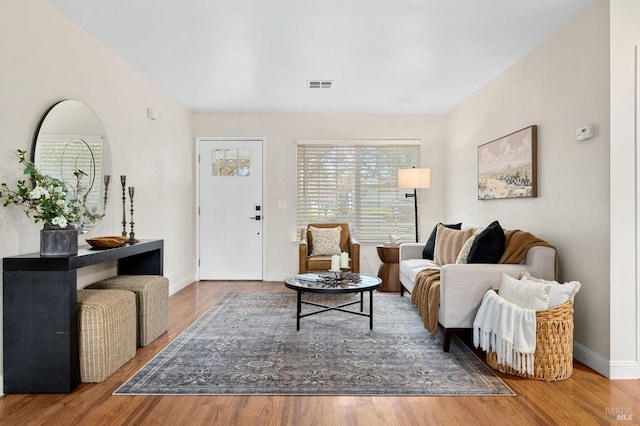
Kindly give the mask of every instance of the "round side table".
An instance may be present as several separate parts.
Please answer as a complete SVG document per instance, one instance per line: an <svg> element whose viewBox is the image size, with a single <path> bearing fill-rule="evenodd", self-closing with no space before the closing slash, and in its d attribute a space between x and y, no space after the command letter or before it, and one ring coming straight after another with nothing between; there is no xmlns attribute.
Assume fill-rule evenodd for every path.
<svg viewBox="0 0 640 426"><path fill-rule="evenodd" d="M399 271L399 245L377 245L377 252L382 264L379 269L378 276L382 281L382 285L378 289L379 291L400 292Z"/></svg>

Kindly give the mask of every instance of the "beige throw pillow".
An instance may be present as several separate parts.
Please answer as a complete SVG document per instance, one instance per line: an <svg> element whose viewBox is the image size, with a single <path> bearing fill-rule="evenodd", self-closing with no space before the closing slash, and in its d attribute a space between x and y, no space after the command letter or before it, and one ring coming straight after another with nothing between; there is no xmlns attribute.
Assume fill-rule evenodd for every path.
<svg viewBox="0 0 640 426"><path fill-rule="evenodd" d="M436 235L435 260L436 264L441 265L456 263L457 258L466 241L473 235L475 229L471 228L460 230L450 229L439 224Z"/></svg>
<svg viewBox="0 0 640 426"><path fill-rule="evenodd" d="M311 256L316 256L339 255L341 252L340 245L341 227L331 228L318 228L310 226L310 229L312 241L312 251Z"/></svg>
<svg viewBox="0 0 640 426"><path fill-rule="evenodd" d="M476 237L484 228L476 228L472 236L467 239L458 255L456 259L456 264L466 264L471 248Z"/></svg>
<svg viewBox="0 0 640 426"><path fill-rule="evenodd" d="M521 277L521 281L526 281L543 284L551 284L551 291L550 296L549 309L557 307L569 301L574 301L575 296L581 287L581 283L577 281L566 282L562 284L556 281L549 281L537 278L531 276L529 272L524 272Z"/></svg>
<svg viewBox="0 0 640 426"><path fill-rule="evenodd" d="M507 301L513 303L522 308L527 309L532 309L537 311L546 310L549 308L551 288L551 284L538 283L530 281L519 280L503 273L502 275L499 295Z"/></svg>

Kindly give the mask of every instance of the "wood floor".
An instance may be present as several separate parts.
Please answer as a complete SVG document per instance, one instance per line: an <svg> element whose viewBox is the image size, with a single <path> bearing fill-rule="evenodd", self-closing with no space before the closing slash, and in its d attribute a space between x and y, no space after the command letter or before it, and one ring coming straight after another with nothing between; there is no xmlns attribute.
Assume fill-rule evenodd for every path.
<svg viewBox="0 0 640 426"><path fill-rule="evenodd" d="M428 425L497 424L556 425L640 424L640 380L610 381L577 362L573 376L568 380L552 383L521 379L498 373L517 395L490 397L396 397L326 396L112 396L112 392L125 381L227 292L290 292L279 282L198 282L170 297L169 331L147 347L138 349L136 357L101 384L81 384L73 393L64 395L6 395L0 398L0 425L7 425Z"/></svg>

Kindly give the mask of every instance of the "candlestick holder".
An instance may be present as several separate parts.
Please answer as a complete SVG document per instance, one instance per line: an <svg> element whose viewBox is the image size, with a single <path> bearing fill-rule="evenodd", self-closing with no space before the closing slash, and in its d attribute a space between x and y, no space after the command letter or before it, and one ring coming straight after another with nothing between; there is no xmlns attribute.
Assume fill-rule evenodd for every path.
<svg viewBox="0 0 640 426"><path fill-rule="evenodd" d="M124 237L128 236L127 235L126 226L127 225L126 218L126 176L121 174L120 179L122 187L122 202L123 206L122 211L122 220L123 230L121 235Z"/></svg>
<svg viewBox="0 0 640 426"><path fill-rule="evenodd" d="M104 192L103 205L103 209L102 214L104 215L106 211L106 207L108 198L108 190L110 182L110 175L105 175L104 178Z"/></svg>
<svg viewBox="0 0 640 426"><path fill-rule="evenodd" d="M133 221L134 213L134 187L129 187L128 189L130 200L130 207L131 221L130 223L131 227L131 231L129 235L130 237L128 241L129 244L133 244L139 242L137 241L139 240L135 239L134 224L134 219Z"/></svg>

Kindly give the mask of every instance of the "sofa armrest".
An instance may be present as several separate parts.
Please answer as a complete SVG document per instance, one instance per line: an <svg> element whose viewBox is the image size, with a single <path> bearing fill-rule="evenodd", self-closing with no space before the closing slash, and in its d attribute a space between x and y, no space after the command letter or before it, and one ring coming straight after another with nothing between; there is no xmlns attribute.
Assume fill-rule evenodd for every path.
<svg viewBox="0 0 640 426"><path fill-rule="evenodd" d="M558 280L558 275L557 254L554 248L543 246L534 246L528 250L524 263L527 267L526 269L533 277L549 280Z"/></svg>
<svg viewBox="0 0 640 426"><path fill-rule="evenodd" d="M526 264L450 264L441 266L440 273L440 299L439 322L446 328L471 328L476 314L483 297L487 290L500 287L502 273L518 278L522 272L530 270Z"/></svg>
<svg viewBox="0 0 640 426"><path fill-rule="evenodd" d="M426 244L418 242L419 243L404 243L400 244L399 249L399 260L400 262L404 260L411 259L422 259L422 253Z"/></svg>

